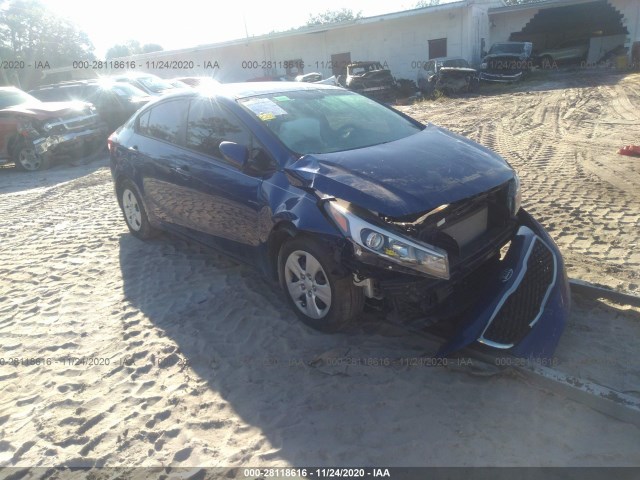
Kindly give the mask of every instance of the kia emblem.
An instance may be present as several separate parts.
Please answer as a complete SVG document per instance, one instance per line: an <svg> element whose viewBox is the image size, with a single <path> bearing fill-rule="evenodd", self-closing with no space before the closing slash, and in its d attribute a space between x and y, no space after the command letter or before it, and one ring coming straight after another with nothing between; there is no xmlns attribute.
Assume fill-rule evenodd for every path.
<svg viewBox="0 0 640 480"><path fill-rule="evenodd" d="M502 283L505 283L509 281L513 275L514 271L510 268L504 270L500 273L499 278Z"/></svg>

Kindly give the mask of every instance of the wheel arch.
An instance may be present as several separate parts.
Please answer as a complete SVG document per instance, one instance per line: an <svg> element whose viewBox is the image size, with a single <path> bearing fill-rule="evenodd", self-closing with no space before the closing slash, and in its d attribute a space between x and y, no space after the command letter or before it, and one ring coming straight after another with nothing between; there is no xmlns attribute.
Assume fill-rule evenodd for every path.
<svg viewBox="0 0 640 480"><path fill-rule="evenodd" d="M287 221L282 221L275 225L268 237L266 244L267 251L266 262L266 272L269 278L276 281L278 280L278 258L281 247L288 240L294 238L300 234L300 231L291 223Z"/></svg>
<svg viewBox="0 0 640 480"><path fill-rule="evenodd" d="M136 191L141 201L149 222L154 228L159 228L159 225L153 213L150 209L143 191L135 180L125 173L121 173L115 177L114 183L117 201L120 208L122 208L122 199L121 197L123 185L127 183L131 184Z"/></svg>
<svg viewBox="0 0 640 480"><path fill-rule="evenodd" d="M10 138L7 144L8 145L7 152L10 158L13 160L15 156L17 147L19 146L21 142L27 141L20 135L18 133L14 133Z"/></svg>

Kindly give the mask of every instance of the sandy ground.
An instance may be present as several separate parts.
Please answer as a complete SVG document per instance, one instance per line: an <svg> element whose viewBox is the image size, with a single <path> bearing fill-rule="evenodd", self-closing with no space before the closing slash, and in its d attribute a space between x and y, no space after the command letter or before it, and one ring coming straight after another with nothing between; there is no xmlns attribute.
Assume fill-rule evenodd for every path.
<svg viewBox="0 0 640 480"><path fill-rule="evenodd" d="M353 332L335 335L316 334L299 323L278 291L251 269L195 245L166 236L144 244L129 234L117 206L105 158L86 165L59 167L35 174L0 169L0 389L0 466L248 466L322 465L329 466L605 465L640 466L640 428L603 415L585 406L528 384L514 374L449 362L448 366L406 365L406 360L432 354L435 346L367 319ZM548 228L565 253L571 275L616 288L639 292L640 160L619 156L614 152L622 145L638 142L640 75L607 76L580 84L561 76L512 87L490 88L480 96L421 103L404 109L415 117L444 125L499 151L521 172L526 205ZM579 299L558 352L559 367L632 394L639 391L640 310Z"/></svg>

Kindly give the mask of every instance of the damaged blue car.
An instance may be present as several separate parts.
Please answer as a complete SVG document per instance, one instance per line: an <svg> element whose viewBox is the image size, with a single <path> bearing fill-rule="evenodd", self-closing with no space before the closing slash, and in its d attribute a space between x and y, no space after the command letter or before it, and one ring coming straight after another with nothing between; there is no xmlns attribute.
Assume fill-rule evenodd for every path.
<svg viewBox="0 0 640 480"><path fill-rule="evenodd" d="M131 234L144 240L163 229L210 246L255 266L280 283L293 310L306 325L331 333L358 319L366 304L402 322L436 328L444 340L439 355L447 355L476 342L521 357L548 358L553 354L569 313L570 299L563 259L555 244L537 221L521 208L520 178L499 155L465 138L430 124L426 126L387 106L339 87L311 84L278 82L221 85L210 91L186 91L162 97L139 111L108 139L116 195Z"/></svg>

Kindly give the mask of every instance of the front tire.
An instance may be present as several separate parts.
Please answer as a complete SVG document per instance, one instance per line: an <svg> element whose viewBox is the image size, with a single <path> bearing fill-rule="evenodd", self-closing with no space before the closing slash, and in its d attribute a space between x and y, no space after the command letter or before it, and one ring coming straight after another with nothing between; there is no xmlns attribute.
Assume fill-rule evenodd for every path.
<svg viewBox="0 0 640 480"><path fill-rule="evenodd" d="M468 88L468 92L473 93L475 93L479 91L480 87L480 79L476 77L472 77L469 81Z"/></svg>
<svg viewBox="0 0 640 480"><path fill-rule="evenodd" d="M362 311L364 304L364 295L362 289L354 285L350 275L339 275L337 266L333 260L330 251L314 238L306 236L300 236L287 241L281 248L278 259L280 282L288 301L300 319L307 325L317 330L328 333L341 331Z"/></svg>
<svg viewBox="0 0 640 480"><path fill-rule="evenodd" d="M14 162L17 169L25 171L37 171L47 169L49 166L49 162L44 157L37 155L33 146L21 141L19 145L16 148L13 157Z"/></svg>
<svg viewBox="0 0 640 480"><path fill-rule="evenodd" d="M142 240L146 240L151 238L158 232L149 224L148 217L137 189L131 181L125 180L119 190L119 201L125 220L130 231L133 235Z"/></svg>

